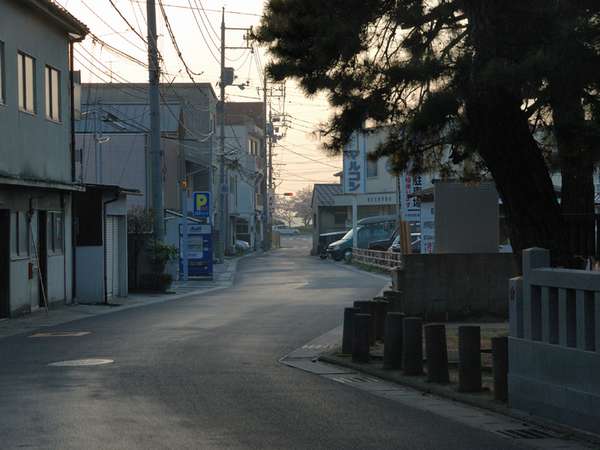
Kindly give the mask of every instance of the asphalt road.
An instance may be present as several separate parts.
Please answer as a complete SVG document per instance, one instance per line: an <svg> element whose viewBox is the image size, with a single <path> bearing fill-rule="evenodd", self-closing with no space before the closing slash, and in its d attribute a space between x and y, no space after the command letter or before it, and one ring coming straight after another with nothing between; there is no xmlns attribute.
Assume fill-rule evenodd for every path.
<svg viewBox="0 0 600 450"><path fill-rule="evenodd" d="M113 449L223 449L322 449L510 449L512 442L425 411L413 409L278 363L279 358L340 324L343 308L353 300L376 295L384 281L307 256L308 241L296 238L286 240L291 247L241 261L234 286L225 290L76 321L54 328L61 331L87 331L91 334L74 337L31 338L23 335L0 339L0 448ZM112 364L87 367L54 367L49 363L84 358L105 358L115 360Z"/></svg>

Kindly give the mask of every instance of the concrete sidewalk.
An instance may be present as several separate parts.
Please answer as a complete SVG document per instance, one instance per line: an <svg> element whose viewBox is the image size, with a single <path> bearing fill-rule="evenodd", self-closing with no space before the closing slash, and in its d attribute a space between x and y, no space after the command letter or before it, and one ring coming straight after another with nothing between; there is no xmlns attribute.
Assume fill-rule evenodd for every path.
<svg viewBox="0 0 600 450"><path fill-rule="evenodd" d="M113 298L110 305L98 304L84 304L62 305L51 307L48 313L41 309L27 315L17 318L0 320L0 338L12 336L62 324L97 315L107 314L132 308L194 296L226 288L232 287L239 260L259 254L255 252L243 256L228 258L221 264L214 264L214 280L191 280L187 282L174 281L171 293L131 293L127 298Z"/></svg>

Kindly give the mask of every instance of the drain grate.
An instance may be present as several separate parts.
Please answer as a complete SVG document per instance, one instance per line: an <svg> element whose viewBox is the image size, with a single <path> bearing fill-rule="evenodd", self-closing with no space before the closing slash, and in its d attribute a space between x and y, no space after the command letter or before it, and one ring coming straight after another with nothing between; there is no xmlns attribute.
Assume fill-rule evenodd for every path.
<svg viewBox="0 0 600 450"><path fill-rule="evenodd" d="M78 337L90 334L90 331L54 331L50 332L42 332L36 333L28 337L32 338L53 337Z"/></svg>
<svg viewBox="0 0 600 450"><path fill-rule="evenodd" d="M533 428L521 428L517 429L512 429L498 430L497 433L513 439L538 439L553 438L556 437L542 430Z"/></svg>
<svg viewBox="0 0 600 450"><path fill-rule="evenodd" d="M348 375L346 376L334 377L333 380L339 382L347 384L362 383L376 383L380 381L376 379L362 375Z"/></svg>

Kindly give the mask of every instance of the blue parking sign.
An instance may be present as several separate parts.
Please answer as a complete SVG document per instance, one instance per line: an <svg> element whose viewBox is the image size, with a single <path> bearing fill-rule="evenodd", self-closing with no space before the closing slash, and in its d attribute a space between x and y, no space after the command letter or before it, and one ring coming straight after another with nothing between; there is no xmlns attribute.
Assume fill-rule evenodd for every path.
<svg viewBox="0 0 600 450"><path fill-rule="evenodd" d="M193 192L192 196L193 204L193 208L192 212L194 217L210 217L210 192Z"/></svg>

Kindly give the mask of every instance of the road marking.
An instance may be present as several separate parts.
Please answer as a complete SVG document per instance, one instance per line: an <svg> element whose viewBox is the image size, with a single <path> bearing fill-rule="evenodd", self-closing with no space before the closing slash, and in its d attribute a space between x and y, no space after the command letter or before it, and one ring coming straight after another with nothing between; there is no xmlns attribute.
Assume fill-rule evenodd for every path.
<svg viewBox="0 0 600 450"><path fill-rule="evenodd" d="M75 367L90 366L94 366L110 364L115 361L111 359L89 358L90 359L69 360L65 361L61 361L48 364L49 366L62 367Z"/></svg>
<svg viewBox="0 0 600 450"><path fill-rule="evenodd" d="M71 332L67 331L54 331L52 332L40 332L29 336L29 338L33 338L54 337L78 337L90 334L92 333L88 331Z"/></svg>

